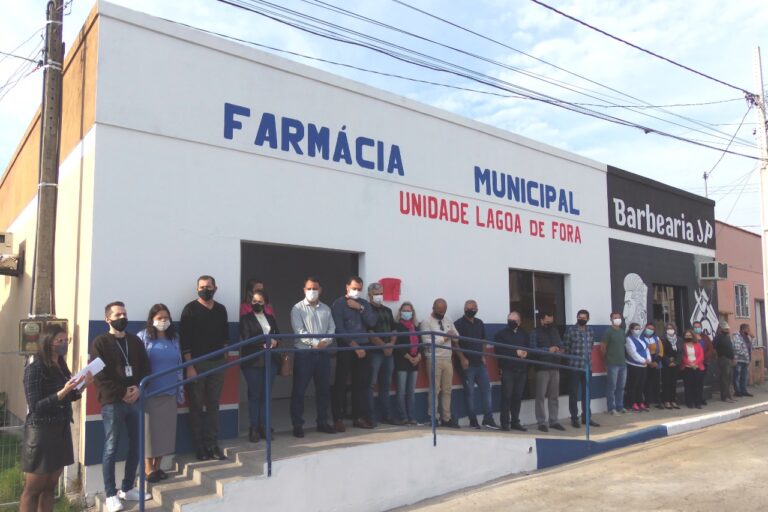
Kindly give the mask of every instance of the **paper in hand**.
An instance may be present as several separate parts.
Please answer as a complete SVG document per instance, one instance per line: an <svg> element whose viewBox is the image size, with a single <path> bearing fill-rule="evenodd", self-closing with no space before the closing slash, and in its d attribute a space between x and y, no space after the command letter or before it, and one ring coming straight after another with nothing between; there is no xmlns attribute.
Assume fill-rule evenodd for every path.
<svg viewBox="0 0 768 512"><path fill-rule="evenodd" d="M92 361L84 368L73 377L74 380L78 380L89 372L94 376L100 372L105 368L105 364L101 358L98 357ZM82 390L85 384L85 380L84 380L77 385L77 391Z"/></svg>

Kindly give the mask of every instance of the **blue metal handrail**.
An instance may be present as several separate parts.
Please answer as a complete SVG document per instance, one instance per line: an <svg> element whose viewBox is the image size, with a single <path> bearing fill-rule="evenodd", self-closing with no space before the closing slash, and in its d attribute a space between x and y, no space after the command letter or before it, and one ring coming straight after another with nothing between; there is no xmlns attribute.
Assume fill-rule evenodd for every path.
<svg viewBox="0 0 768 512"><path fill-rule="evenodd" d="M404 332L395 331L382 333L306 334L264 334L238 342L182 363L174 367L144 377L139 384L139 461L140 465L139 486L139 508L141 512L145 511L145 485L146 477L144 469L145 449L145 423L143 418L147 399L192 382L273 352L280 353L294 353L313 349L281 348L271 348L265 345L264 349L226 362L221 365L159 389L145 392L149 382L163 376L228 353L245 346L264 340L280 339L313 338L353 339L392 336L420 336L423 340L425 335L430 338L430 343L420 342L417 347L430 347L431 367L430 376L431 404L431 423L433 446L437 445L435 374L436 353L437 349L473 354L479 354L497 359L510 360L522 363L579 372L580 368L539 360L473 350L459 347L438 345L434 342L436 336L447 337L454 341L464 341L477 342L494 347L498 346L510 350L521 350L528 353L556 357L576 362L584 363L586 406L585 416L586 440L590 440L590 425L591 401L590 396L591 354L585 357L568 354L552 353L548 350L507 344L489 340L458 335L449 335L440 331L426 331ZM271 357L265 357L265 432L267 467L267 477L272 476L271 426ZM397 348L390 345L368 345L354 346L332 346L322 350L332 353L361 350L367 351Z"/></svg>

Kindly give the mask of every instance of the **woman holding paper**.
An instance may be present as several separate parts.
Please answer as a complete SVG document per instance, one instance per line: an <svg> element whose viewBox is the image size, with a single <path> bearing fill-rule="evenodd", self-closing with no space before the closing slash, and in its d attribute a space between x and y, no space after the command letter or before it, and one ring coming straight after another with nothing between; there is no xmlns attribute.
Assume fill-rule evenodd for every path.
<svg viewBox="0 0 768 512"><path fill-rule="evenodd" d="M145 473L147 482L154 483L169 477L161 468L162 457L175 452L177 413L177 405L184 402L183 386L174 386L183 379L183 374L180 370L157 377L149 382L146 392L160 391L160 394L147 398L145 410L145 430L146 434L145 453ZM155 304L150 309L145 329L137 334L144 343L150 364L150 373L154 374L177 366L182 363L179 338L172 322L169 310L164 304Z"/></svg>
<svg viewBox="0 0 768 512"><path fill-rule="evenodd" d="M53 324L45 327L38 345L38 351L26 366L23 379L28 408L24 431L24 441L22 455L22 469L25 474L25 485L20 501L20 512L52 511L54 506L54 493L64 466L73 465L74 457L70 425L72 418L71 402L78 400L82 397L77 389L81 384L88 385L93 379L90 372L73 379L66 363L68 344L67 331L60 325Z"/></svg>

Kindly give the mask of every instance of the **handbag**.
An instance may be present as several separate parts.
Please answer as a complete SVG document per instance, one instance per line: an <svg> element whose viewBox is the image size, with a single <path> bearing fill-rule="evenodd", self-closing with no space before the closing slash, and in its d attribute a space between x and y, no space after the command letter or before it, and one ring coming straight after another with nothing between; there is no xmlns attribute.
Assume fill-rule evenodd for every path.
<svg viewBox="0 0 768 512"><path fill-rule="evenodd" d="M291 357L286 353L281 353L280 356L280 361L279 374L282 376L292 376L293 372L293 361Z"/></svg>

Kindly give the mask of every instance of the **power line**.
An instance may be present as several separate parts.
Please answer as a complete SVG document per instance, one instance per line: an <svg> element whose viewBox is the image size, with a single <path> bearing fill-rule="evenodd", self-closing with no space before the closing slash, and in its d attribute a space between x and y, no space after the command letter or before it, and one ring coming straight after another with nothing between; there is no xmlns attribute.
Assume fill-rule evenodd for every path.
<svg viewBox="0 0 768 512"><path fill-rule="evenodd" d="M736 136L741 128L747 116L751 110L751 104L747 109L739 125L734 132L733 136L729 142L725 149L728 150ZM715 169L723 159L727 153L723 152L720 157L710 170L711 171L703 173L703 179L706 181L712 174Z"/></svg>
<svg viewBox="0 0 768 512"><path fill-rule="evenodd" d="M321 37L371 50L404 62L428 69L447 73L466 78L491 87L519 94L533 100L542 102L581 114L640 129L647 134L652 133L719 151L723 150L708 144L690 140L661 130L638 124L621 118L598 112L525 88L431 56L360 33L302 13L298 13L264 1L259 2L304 18L310 18L327 26L332 26L357 36L386 44L416 56L409 56L397 51L381 47L363 40L351 38L330 30L315 26L239 0L218 0L218 1L262 16L277 22ZM726 152L752 159L758 159L754 156L730 150Z"/></svg>
<svg viewBox="0 0 768 512"><path fill-rule="evenodd" d="M564 72L570 75L581 79L600 87L645 104L650 108L654 108L650 103L626 93L559 66L555 64L520 50L498 40L472 30L457 23L451 21L419 8L413 6L402 0L391 0L402 6L420 13L424 15L493 43ZM712 124L698 121L676 113L664 110L663 106L655 106L661 111L672 116L688 121L711 130L722 135L728 135L719 130L712 128ZM321 0L315 0L317 3Z"/></svg>
<svg viewBox="0 0 768 512"><path fill-rule="evenodd" d="M39 64L42 62L40 61L36 61L32 59L15 54L6 52L0 51L0 55L2 55L19 59L34 63Z"/></svg>
<svg viewBox="0 0 768 512"><path fill-rule="evenodd" d="M672 64L693 73L713 81L744 93L746 97L754 97L754 94L740 87L733 85L677 62L673 60L641 47L609 33L561 11L538 0L530 0L533 2L573 21L604 35L617 41Z"/></svg>

